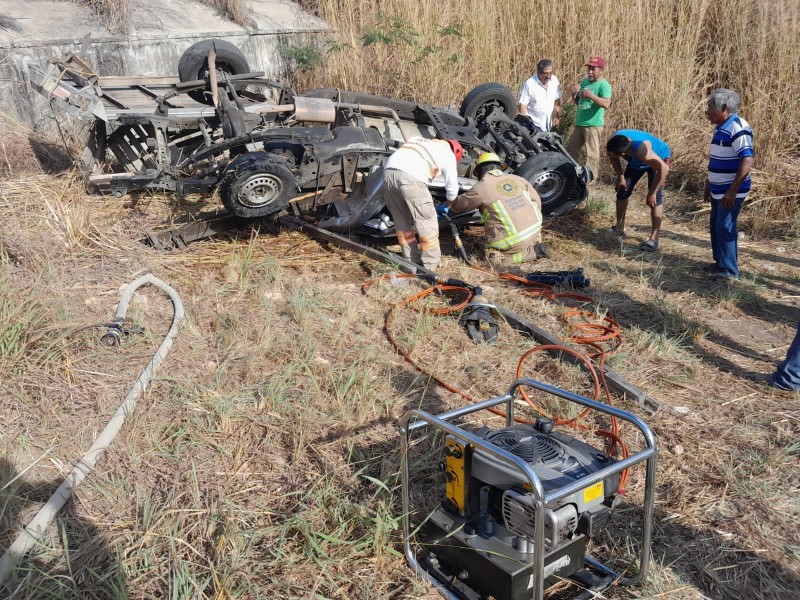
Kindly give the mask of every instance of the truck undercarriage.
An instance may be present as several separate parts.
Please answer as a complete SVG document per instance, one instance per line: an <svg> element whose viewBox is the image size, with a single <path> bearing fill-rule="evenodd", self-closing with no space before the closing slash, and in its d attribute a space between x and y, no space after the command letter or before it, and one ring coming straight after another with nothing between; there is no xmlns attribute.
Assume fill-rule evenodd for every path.
<svg viewBox="0 0 800 600"><path fill-rule="evenodd" d="M66 112L84 132L85 145L79 162L90 190L121 196L137 190L170 190L180 197L189 193L219 194L224 207L235 216L256 219L291 209L297 214L313 214L332 229L347 230L373 225L379 235L392 225L382 200L382 166L386 158L407 139L418 136L459 140L466 152L458 167L462 191L474 185L473 166L481 152L496 152L511 171L531 181L541 196L544 215L563 214L586 199L591 173L568 155L556 133L532 134L514 119L515 98L508 88L496 83L481 84L466 96L459 113L445 108L336 89L317 89L298 95L287 85L264 78L261 72L250 72L246 59L235 46L220 40L205 40L189 48L180 60L178 77L101 77L82 59L72 54L43 70L33 69L32 83L52 104ZM443 181L429 184L434 197L443 198Z"/></svg>

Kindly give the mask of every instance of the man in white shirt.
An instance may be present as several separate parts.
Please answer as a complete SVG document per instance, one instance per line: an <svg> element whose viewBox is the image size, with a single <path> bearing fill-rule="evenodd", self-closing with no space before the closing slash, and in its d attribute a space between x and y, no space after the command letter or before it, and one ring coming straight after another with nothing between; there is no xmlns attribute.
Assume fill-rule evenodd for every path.
<svg viewBox="0 0 800 600"><path fill-rule="evenodd" d="M519 98L519 121L532 129L534 133L550 131L551 127L559 125L561 112L561 90L559 80L553 73L553 62L548 59L542 59L537 64L537 72L523 84Z"/></svg>
<svg viewBox="0 0 800 600"><path fill-rule="evenodd" d="M394 220L396 233L403 257L434 271L439 265L441 254L439 243L439 230L437 214L428 185L434 179L441 174L445 182L446 201L451 202L457 197L459 191L457 165L463 155L463 147L456 141L416 137L407 141L388 158L384 166L385 200Z"/></svg>

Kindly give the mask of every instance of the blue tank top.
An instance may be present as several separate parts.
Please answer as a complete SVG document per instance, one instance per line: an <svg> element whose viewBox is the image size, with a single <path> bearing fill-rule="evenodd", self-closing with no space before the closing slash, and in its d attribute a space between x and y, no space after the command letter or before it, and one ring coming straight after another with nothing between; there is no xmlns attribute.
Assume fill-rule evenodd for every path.
<svg viewBox="0 0 800 600"><path fill-rule="evenodd" d="M631 159L627 162L631 168L639 170L645 170L649 168L647 164L635 158L637 152L643 141L649 141L654 152L663 160L669 159L671 154L669 146L665 142L654 136L646 132L638 130L627 130L618 130L614 135L621 135L632 139Z"/></svg>

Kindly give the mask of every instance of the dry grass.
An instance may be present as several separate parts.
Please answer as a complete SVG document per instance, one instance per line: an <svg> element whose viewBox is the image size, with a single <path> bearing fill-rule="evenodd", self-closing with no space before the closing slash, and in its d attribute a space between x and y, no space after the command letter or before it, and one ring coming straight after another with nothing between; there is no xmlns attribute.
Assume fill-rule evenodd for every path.
<svg viewBox="0 0 800 600"><path fill-rule="evenodd" d="M96 14L100 23L111 33L125 35L131 33L133 28L131 16L131 4L129 0L70 0L88 8ZM250 7L247 0L197 0L201 3L219 12L221 16L245 28L253 26L253 21L250 14ZM16 26L10 19L4 19L0 14L0 28L12 29Z"/></svg>
<svg viewBox="0 0 800 600"><path fill-rule="evenodd" d="M308 0L303 4L314 9L338 30L327 43L318 66L300 75L301 87L338 87L458 107L466 92L484 81L500 81L516 91L542 57L553 58L560 81L567 85L584 76L584 64L589 55L603 54L609 62L605 74L614 87L614 105L607 115L607 131L623 127L643 128L664 138L673 148L672 186L701 190L710 128L703 114L705 95L713 88L727 86L738 90L742 97L741 113L754 127L757 157L753 200L759 203L752 216L761 231L778 220L781 235L797 228L798 195L797 190L800 113L800 65L797 60L796 41L800 35L800 4L792 0L720 0L684 1L646 0L634 3L601 0L588 4L568 1L520 3L507 0L450 3L394 0Z"/></svg>
<svg viewBox="0 0 800 600"><path fill-rule="evenodd" d="M201 3L218 11L222 16L243 27L247 28L253 25L250 6L247 0L200 0Z"/></svg>
<svg viewBox="0 0 800 600"><path fill-rule="evenodd" d="M204 206L155 194L121 200L87 196L73 174L45 175L27 134L7 124L0 162L0 374L5 386L0 408L0 545L3 549L89 445L170 326L170 303L151 289L137 295L130 314L141 329L115 351L99 346L97 325L111 319L122 286L148 270L180 291L188 318L167 361L112 447L4 596L19 598L437 598L405 565L399 555L396 419L417 405L438 412L464 402L412 369L392 350L382 331L386 306L418 288L381 284L362 296L359 285L386 268L271 226L165 254L138 244L144 228ZM600 231L610 223L611 193L600 184L585 207L546 226L557 257L542 269L585 267L599 311L609 309L624 327L625 343L609 364L664 405L660 414L646 418L660 440L653 574L642 589L614 588L606 598L747 598L776 600L800 596L800 503L800 397L752 383L752 374L769 372L785 352L799 317L800 249L788 209L778 231L788 239L770 244L757 241L779 202L797 202L785 190L798 174L790 139L798 109L776 98L784 120L772 125L754 89L744 87L745 110L764 145L759 146L758 194L743 221L750 236L740 245L744 278L740 285L708 284L697 268L709 260L707 239L696 197L669 193L662 252L650 256L634 250L647 231L642 201L631 202L630 237L620 241ZM565 81L577 76L586 54L603 51L612 60L608 75L618 91L611 126L656 124L685 163L700 172L708 131L700 112L706 87L730 82L720 76L724 57L748 48L744 62L765 73L757 36L781 38L798 25L789 3L780 3L744 41L707 44L717 2L624 4L597 3L595 38L575 28L583 18L575 4L544 5L521 15L505 3L428 4L381 1L382 14L401 18L378 22L370 6L338 13L339 35L356 49L329 53L313 84L330 85L449 103L484 79L518 85L542 52L554 58ZM479 399L505 392L528 342L506 327L494 348L472 346L453 319L402 311L395 323L396 338L437 375ZM442 271L484 285L486 295L563 337L560 304L533 299L448 257ZM635 553L643 474L633 473L627 498L596 550L619 565ZM588 387L578 371L537 356L525 373L579 392ZM761 76L761 91L797 90L796 66L780 55L774 77ZM681 26L679 35L649 19L640 5ZM675 48L669 66L646 53L652 47ZM360 48L364 31L392 40ZM504 48L495 65L474 48ZM469 251L479 253L479 230L464 235ZM749 16L762 5L730 6ZM440 481L433 478L427 492L434 501ZM333 2L319 2L322 15L330 17Z"/></svg>
<svg viewBox="0 0 800 600"><path fill-rule="evenodd" d="M121 287L145 270L152 272L180 291L188 318L154 384L103 460L61 517L44 547L24 565L15 598L399 598L438 597L412 576L399 555L396 420L411 406L438 412L463 402L414 370L393 352L382 331L385 307L418 287L380 284L362 296L359 285L384 267L270 226L227 239L198 243L181 252L159 253L138 244L142 228L202 205L174 203L160 194L122 201L85 195L79 182L65 176L23 175L3 181L0 200L0 333L1 419L0 545L2 549L93 439L170 326L169 302L151 289L138 294L131 315L142 329L115 351L99 346L97 325L112 317ZM770 370L785 351L796 323L799 267L797 242L778 247L747 241L741 250L745 279L740 286L708 286L696 269L708 256L705 232L670 218L662 253L644 256L634 250L646 227L641 203L632 203L631 239L620 241L598 231L608 222L609 193L600 187L587 207L549 225L548 233L558 257L544 268L586 268L598 306L608 307L624 326L625 344L610 364L626 378L662 402L663 411L647 419L661 440L653 574L642 590L609 590L607 598L790 598L800 594L800 540L797 535L799 398L751 383L748 375ZM471 345L453 319L403 311L392 331L431 371L480 399L504 392L513 377L519 355L531 345L504 326L500 342L492 348ZM507 285L447 258L444 273L483 283L488 296L561 336L559 304L526 298ZM619 564L636 552L636 523L643 481L641 472L632 476L628 498L597 550ZM581 392L588 386L578 371L538 357L526 367L533 376ZM479 250L478 230L470 229L464 238L471 252Z"/></svg>
<svg viewBox="0 0 800 600"><path fill-rule="evenodd" d="M18 19L4 15L0 14L0 30L17 32L21 32L21 27L18 22Z"/></svg>
<svg viewBox="0 0 800 600"><path fill-rule="evenodd" d="M99 23L105 27L108 31L114 34L126 35L131 32L132 28L131 15L131 5L129 0L69 0L88 8L97 15Z"/></svg>
<svg viewBox="0 0 800 600"><path fill-rule="evenodd" d="M67 167L72 161L63 147L56 144L53 139L48 138L36 133L28 127L21 124L0 112L0 181L14 175L29 173L57 172Z"/></svg>

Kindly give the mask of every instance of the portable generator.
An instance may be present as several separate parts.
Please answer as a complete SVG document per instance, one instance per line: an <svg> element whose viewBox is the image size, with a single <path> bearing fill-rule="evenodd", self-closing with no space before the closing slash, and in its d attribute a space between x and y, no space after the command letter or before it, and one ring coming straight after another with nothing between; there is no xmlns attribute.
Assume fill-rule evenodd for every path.
<svg viewBox="0 0 800 600"><path fill-rule="evenodd" d="M575 583L578 591L576 598L591 598L614 583L639 584L646 575L649 564L657 448L652 431L636 415L531 379L516 380L506 395L436 416L421 410L413 410L404 415L401 431L403 521L406 557L412 567L440 590L446 598L473 600L490 597L496 600L542 599L545 589L566 579ZM570 435L555 430L552 419L541 417L532 424L514 424L514 396L523 385L632 423L643 435L645 449L620 460ZM643 520L638 575L627 578L586 554L587 542L607 524L618 491L621 472L643 461L647 461ZM440 466L444 476L440 503L430 511L420 511L411 505L408 453L412 434L432 429L445 435ZM485 426L467 432L450 421L504 403L506 412L506 427L492 430Z"/></svg>

